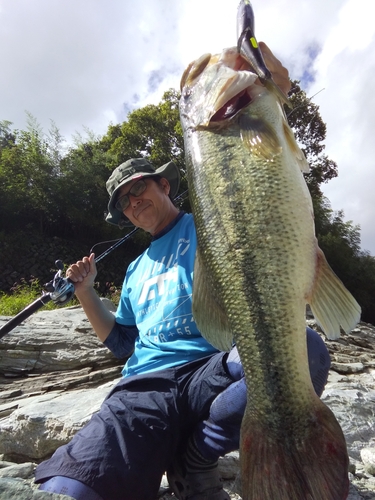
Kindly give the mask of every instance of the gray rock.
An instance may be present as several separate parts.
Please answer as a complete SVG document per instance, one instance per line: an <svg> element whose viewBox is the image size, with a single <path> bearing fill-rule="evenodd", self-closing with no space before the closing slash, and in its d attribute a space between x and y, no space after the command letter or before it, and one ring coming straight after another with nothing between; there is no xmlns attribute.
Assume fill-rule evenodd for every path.
<svg viewBox="0 0 375 500"><path fill-rule="evenodd" d="M113 366L113 356L107 348L98 340L81 308L76 306L51 311L41 311L27 318L24 322L2 338L0 342L0 373L7 375L14 374L38 373L77 369L87 366L97 365L102 366ZM0 326L6 323L7 318L0 317Z"/></svg>
<svg viewBox="0 0 375 500"><path fill-rule="evenodd" d="M338 363L332 362L331 366L332 370L333 370L339 373L345 374L358 373L363 372L365 366L361 363Z"/></svg>
<svg viewBox="0 0 375 500"><path fill-rule="evenodd" d="M27 462L19 464L16 464L4 462L0 463L0 477L16 477L24 479L29 479L33 477L34 469L35 471L36 464L31 462Z"/></svg>
<svg viewBox="0 0 375 500"><path fill-rule="evenodd" d="M367 473L373 475L371 476L375 476L375 446L371 448L368 447L361 450L361 458L364 464L364 468Z"/></svg>
<svg viewBox="0 0 375 500"><path fill-rule="evenodd" d="M15 330L0 340L0 455L0 500L53 499L66 499L70 497L39 491L33 481L33 471L36 463L52 454L58 446L69 441L99 407L110 389L119 379L124 360L117 360L97 339L81 309L76 307L50 311L41 311L35 314ZM334 412L343 430L347 443L350 460L350 490L347 500L375 500L374 454L375 446L375 326L362 323L349 335L344 334L337 341L329 341L324 338L332 359L332 365L328 381L322 399ZM239 455L236 451L220 459L219 466L224 482L224 487L232 499L242 500L238 492ZM164 476L159 493L159 500L174 500ZM312 318L306 322L313 328L320 331ZM0 325L8 319L0 317Z"/></svg>
<svg viewBox="0 0 375 500"><path fill-rule="evenodd" d="M375 389L374 370L369 371L371 372L345 376L331 371L328 380L322 399L330 408L334 413L341 426L345 436L348 448L350 458L361 461L360 450L368 445L375 437L375 422L373 409L375 402Z"/></svg>
<svg viewBox="0 0 375 500"><path fill-rule="evenodd" d="M118 381L116 380L93 389L83 390L77 390L65 393L57 392L51 392L43 395L30 397L20 402L18 408L7 417L0 420L0 452L7 458L21 460L40 460L49 456L60 446L70 441L74 434L87 423L94 412L98 411L102 402L110 389Z"/></svg>
<svg viewBox="0 0 375 500"><path fill-rule="evenodd" d="M0 478L0 500L72 500L72 497L64 495L54 494L34 489L29 483L21 479L13 478Z"/></svg>

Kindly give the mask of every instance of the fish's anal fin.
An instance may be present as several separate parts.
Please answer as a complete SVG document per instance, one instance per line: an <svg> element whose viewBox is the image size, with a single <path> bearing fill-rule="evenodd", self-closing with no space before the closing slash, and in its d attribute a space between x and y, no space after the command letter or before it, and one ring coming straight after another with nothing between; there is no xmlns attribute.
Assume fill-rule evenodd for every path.
<svg viewBox="0 0 375 500"><path fill-rule="evenodd" d="M309 173L310 167L303 152L298 145L295 138L293 132L285 120L283 124L284 133L286 141L288 144L296 159L301 171L304 173Z"/></svg>
<svg viewBox="0 0 375 500"><path fill-rule="evenodd" d="M299 428L298 421L294 432L286 433L281 422L279 432L272 432L267 424L263 425L260 419L250 411L245 410L241 431L240 451L241 469L241 499L246 500L258 500L262 499L283 500L343 500L347 498L349 486L348 471L349 462L345 439L341 429L331 410L319 401L314 404L308 411L307 419L301 418L302 423L307 420L306 427Z"/></svg>
<svg viewBox="0 0 375 500"><path fill-rule="evenodd" d="M337 339L340 335L340 326L348 334L356 325L360 321L361 309L358 303L330 267L321 249L317 247L317 262L315 279L311 295L307 300L317 322L322 328L328 339Z"/></svg>
<svg viewBox="0 0 375 500"><path fill-rule="evenodd" d="M205 271L205 267L203 263L198 249L196 255L194 269L193 302L192 309L194 318L200 331L205 339L216 348L222 351L229 351L233 344L233 336L230 331L226 316L220 303L218 302L213 294L213 290L208 273Z"/></svg>
<svg viewBox="0 0 375 500"><path fill-rule="evenodd" d="M241 138L249 150L252 155L261 158L271 161L281 154L282 150L282 146L274 129L263 120L255 117L251 117L243 114L239 117L239 122Z"/></svg>

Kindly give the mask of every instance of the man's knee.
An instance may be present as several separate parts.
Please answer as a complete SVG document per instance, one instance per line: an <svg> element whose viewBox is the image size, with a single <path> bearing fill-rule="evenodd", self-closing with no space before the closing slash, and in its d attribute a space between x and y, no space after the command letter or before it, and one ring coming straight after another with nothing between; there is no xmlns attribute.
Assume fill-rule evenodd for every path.
<svg viewBox="0 0 375 500"><path fill-rule="evenodd" d="M54 476L41 484L39 488L40 490L67 495L77 500L103 500L101 496L96 493L93 489L81 482L77 480L70 478L62 476Z"/></svg>
<svg viewBox="0 0 375 500"><path fill-rule="evenodd" d="M331 362L328 350L324 342L317 332L308 327L306 330L307 338L308 359L311 378L315 391L319 397L322 394L327 381Z"/></svg>
<svg viewBox="0 0 375 500"><path fill-rule="evenodd" d="M308 360L311 379L315 390L318 396L321 396L327 381L330 365L330 358L328 350L324 342L317 332L307 326L306 331ZM236 346L230 352L226 361L228 370L233 380L239 380L245 375Z"/></svg>
<svg viewBox="0 0 375 500"><path fill-rule="evenodd" d="M234 382L215 398L210 407L209 418L200 424L195 431L195 440L200 453L206 458L212 459L238 448L239 442L240 427L247 401L247 391L242 364L235 346L230 352L227 359L227 368ZM327 380L330 366L330 356L323 340L313 329L306 328L308 359L311 379L315 390L319 397L322 393Z"/></svg>

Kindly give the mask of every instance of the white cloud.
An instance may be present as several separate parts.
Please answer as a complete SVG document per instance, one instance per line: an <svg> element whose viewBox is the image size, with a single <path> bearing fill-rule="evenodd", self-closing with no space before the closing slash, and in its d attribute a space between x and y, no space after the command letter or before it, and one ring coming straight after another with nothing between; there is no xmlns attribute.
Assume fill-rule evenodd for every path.
<svg viewBox="0 0 375 500"><path fill-rule="evenodd" d="M116 123L124 120L129 109L160 100L162 93L171 86L178 88L181 73L188 63L206 52L217 52L236 43L236 11L239 0L110 0L0 0L0 59L2 64L0 82L0 120L11 120L16 128L24 128L26 121L25 110L30 111L47 131L51 118L68 140L75 131L83 132L84 125L100 135L105 132L110 121ZM327 124L327 154L338 163L339 177L326 185L325 190L335 210L344 209L346 218L362 225L362 247L375 254L375 233L373 229L374 202L371 189L375 181L372 131L375 117L375 97L372 89L375 76L375 57L374 24L371 17L373 0L298 0L253 0L257 38L266 42L290 70L291 78L302 79L310 96L324 88L313 100L320 106L321 116Z"/></svg>
<svg viewBox="0 0 375 500"><path fill-rule="evenodd" d="M342 3L337 20L327 35L322 51L315 61L315 70L316 80L311 89L312 93L322 88L326 89L316 96L315 102L319 105L322 118L327 124L327 154L338 163L339 177L329 182L324 188L324 192L330 200L335 210L344 209L346 218L361 226L362 248L370 251L375 255L375 233L373 229L373 221L375 205L372 192L375 176L372 131L375 124L375 97L372 90L375 73L375 28L369 17L369 1L350 0Z"/></svg>

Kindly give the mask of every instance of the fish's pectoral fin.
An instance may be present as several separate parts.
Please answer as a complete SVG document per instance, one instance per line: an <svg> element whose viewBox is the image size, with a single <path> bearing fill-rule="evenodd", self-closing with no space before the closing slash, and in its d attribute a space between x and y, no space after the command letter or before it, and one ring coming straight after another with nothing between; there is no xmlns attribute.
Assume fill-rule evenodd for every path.
<svg viewBox="0 0 375 500"><path fill-rule="evenodd" d="M309 163L308 163L306 158L303 152L298 145L295 138L293 132L285 120L283 124L284 133L286 141L288 144L296 159L298 166L299 164L300 170L304 173L309 173L310 169Z"/></svg>
<svg viewBox="0 0 375 500"><path fill-rule="evenodd" d="M214 289L212 285L212 281L207 273L198 249L196 255L194 269L193 300L192 311L193 309L193 316L202 335L208 342L221 351L229 351L233 344L233 335L231 334L227 319L222 306L218 301L214 294Z"/></svg>
<svg viewBox="0 0 375 500"><path fill-rule="evenodd" d="M251 117L243 114L239 118L239 122L241 138L249 150L252 155L268 160L272 160L282 152L282 147L277 135L271 126L267 124L264 120L255 117Z"/></svg>
<svg viewBox="0 0 375 500"><path fill-rule="evenodd" d="M314 285L312 290L311 297L307 299L315 318L317 322L323 329L326 336L330 339L337 339L340 335L340 325L347 334L351 331L360 320L361 308L350 292L346 288L330 267L321 249L318 247L316 272Z"/></svg>

